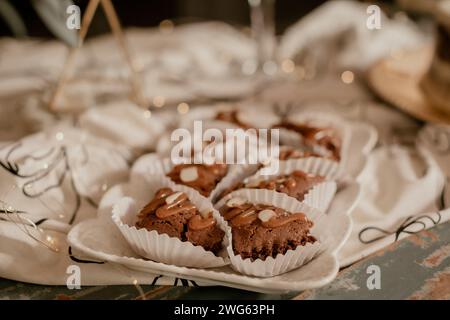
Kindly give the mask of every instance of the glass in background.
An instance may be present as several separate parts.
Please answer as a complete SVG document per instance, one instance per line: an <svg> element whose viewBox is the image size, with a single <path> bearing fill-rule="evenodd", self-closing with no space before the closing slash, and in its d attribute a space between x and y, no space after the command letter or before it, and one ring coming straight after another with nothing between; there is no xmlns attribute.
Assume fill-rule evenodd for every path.
<svg viewBox="0 0 450 320"><path fill-rule="evenodd" d="M255 70L261 71L268 76L276 75L278 68L276 61L276 47L275 24L274 18L275 14L275 0L248 0L250 8L250 12L252 35L255 41L257 54L256 66Z"/></svg>

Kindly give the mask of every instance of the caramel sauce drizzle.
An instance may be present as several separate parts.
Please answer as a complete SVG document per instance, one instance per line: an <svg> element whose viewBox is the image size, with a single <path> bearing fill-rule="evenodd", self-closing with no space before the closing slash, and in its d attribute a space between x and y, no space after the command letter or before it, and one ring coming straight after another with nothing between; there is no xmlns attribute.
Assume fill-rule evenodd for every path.
<svg viewBox="0 0 450 320"><path fill-rule="evenodd" d="M184 211L197 210L196 206L191 202L186 194L182 193L171 203L166 203L167 198L176 193L169 188L163 188L157 192L154 199L141 211L141 215L145 215L154 212L157 218L164 219ZM217 223L210 212L207 217L204 217L200 214L196 214L188 221L188 228L195 231L200 230L214 226Z"/></svg>
<svg viewBox="0 0 450 320"><path fill-rule="evenodd" d="M307 220L305 214L301 213L295 213L293 214L289 214L284 216L273 218L266 222L262 222L262 225L267 228L277 228L289 223L293 222L297 220Z"/></svg>
<svg viewBox="0 0 450 320"><path fill-rule="evenodd" d="M216 222L214 218L210 214L209 216L205 218L200 215L195 215L189 220L188 225L189 229L196 231L208 228L215 226Z"/></svg>
<svg viewBox="0 0 450 320"><path fill-rule="evenodd" d="M238 227L250 224L252 223L258 218L256 209L252 207L251 207L246 210L242 212L231 220L232 225Z"/></svg>
<svg viewBox="0 0 450 320"><path fill-rule="evenodd" d="M244 204L244 205L236 207L224 213L223 216L226 221L230 221L231 220L235 217L239 215L244 211L252 207L252 205L250 204Z"/></svg>
<svg viewBox="0 0 450 320"><path fill-rule="evenodd" d="M235 207L227 211L223 210L224 212L222 214L225 220L231 222L232 226L236 227L240 227L251 224L258 219L258 214L262 211L267 209L271 210L275 212L276 216L265 222L260 221L262 226L268 228L276 228L281 227L289 223L299 220L303 220L307 221L307 218L304 213L294 213L290 214L280 208L276 208L272 206L256 205L250 204L248 203L241 206ZM226 206L223 208L227 208Z"/></svg>

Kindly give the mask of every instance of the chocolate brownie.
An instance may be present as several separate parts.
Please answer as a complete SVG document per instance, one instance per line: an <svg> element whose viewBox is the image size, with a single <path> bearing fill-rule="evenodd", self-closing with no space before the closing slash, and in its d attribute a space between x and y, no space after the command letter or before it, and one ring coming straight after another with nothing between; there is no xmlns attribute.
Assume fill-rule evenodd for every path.
<svg viewBox="0 0 450 320"><path fill-rule="evenodd" d="M308 219L304 213L290 213L282 209L269 205L247 203L242 198L232 198L219 210L224 218L230 224L232 231L232 240L233 250L236 255L240 255L244 259L249 258L253 260L260 259L264 260L268 257L275 257L279 254L284 254L289 250L294 250L299 246L303 246L309 243L313 243L317 240L309 233L314 223Z"/></svg>
<svg viewBox="0 0 450 320"><path fill-rule="evenodd" d="M237 184L232 187L225 190L221 195L222 197L231 192L242 188L259 189L265 189L274 190L278 192L284 193L301 201L303 200L308 191L321 182L325 181L325 177L312 175L299 170L295 170L289 174L276 176L267 180L262 180L247 182L242 182Z"/></svg>
<svg viewBox="0 0 450 320"><path fill-rule="evenodd" d="M320 154L322 156L338 161L342 158L340 157L341 145L341 140L333 128L322 128L311 126L305 123L303 124L296 124L286 121L274 126L274 128L282 128L296 132L303 138L303 142L305 146L311 149L310 153L311 152Z"/></svg>
<svg viewBox="0 0 450 320"><path fill-rule="evenodd" d="M173 168L167 175L172 181L178 184L182 184L188 186L197 190L204 196L208 197L212 191L223 178L227 174L228 168L226 164L214 164L210 165L202 164L181 164L173 167Z"/></svg>
<svg viewBox="0 0 450 320"><path fill-rule="evenodd" d="M216 115L214 119L222 121L231 123L235 125L244 129L248 129L252 127L248 125L239 120L238 114L238 110L231 110L229 111L219 111Z"/></svg>
<svg viewBox="0 0 450 320"><path fill-rule="evenodd" d="M188 241L196 245L202 246L206 250L217 254L222 247L222 240L224 235L224 231L217 227L216 222L211 213L201 214L196 207L188 198L186 194L182 192L176 192L169 188L162 188L156 192L155 196L139 213L136 225L137 229L144 228L150 231L154 230L161 234L166 234L170 237L175 237L183 241Z"/></svg>

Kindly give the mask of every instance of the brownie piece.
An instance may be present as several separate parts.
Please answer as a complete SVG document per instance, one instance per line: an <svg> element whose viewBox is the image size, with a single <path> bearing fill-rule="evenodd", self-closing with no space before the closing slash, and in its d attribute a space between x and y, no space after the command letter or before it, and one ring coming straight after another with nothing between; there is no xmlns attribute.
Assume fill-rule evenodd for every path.
<svg viewBox="0 0 450 320"><path fill-rule="evenodd" d="M181 164L173 167L173 168L167 175L172 181L178 184L182 184L188 186L197 190L204 196L208 197L212 191L227 173L228 169L227 164L214 164L210 165L202 164Z"/></svg>
<svg viewBox="0 0 450 320"><path fill-rule="evenodd" d="M283 122L279 124L272 127L275 128L282 128L293 131L297 132L301 136L306 147L310 148L312 153L318 153L328 158L338 161L341 159L340 153L341 149L341 140L338 136L336 132L331 128L320 128L308 125L309 124L296 124L289 122ZM317 152L318 147L320 148L320 152Z"/></svg>
<svg viewBox="0 0 450 320"><path fill-rule="evenodd" d="M299 170L295 170L289 174L276 176L270 179L250 182L240 182L222 192L221 197L225 196L233 191L244 188L257 189L268 189L283 193L295 198L300 201L304 201L304 196L315 186L320 183L325 181L325 177L312 175Z"/></svg>
<svg viewBox="0 0 450 320"><path fill-rule="evenodd" d="M317 241L314 237L310 235L310 229L314 223L308 219L304 213L289 213L282 209L269 205L247 203L239 198L231 198L220 210L221 213L231 226L232 232L232 240L233 250L236 255L240 255L244 259L249 258L253 260L260 259L264 260L268 257L275 257L279 254L284 254L289 250L295 250L298 246L302 246Z"/></svg>
<svg viewBox="0 0 450 320"><path fill-rule="evenodd" d="M182 192L176 192L169 188L162 188L156 192L155 196L139 213L136 225L138 229L144 228L150 231L154 230L161 234L166 234L170 237L175 237L183 241L188 241L196 245L202 246L205 250L210 251L217 255L222 247L222 240L224 235L224 231L217 227L216 222L210 212L206 215L202 215L195 206L188 198L186 194Z"/></svg>
<svg viewBox="0 0 450 320"><path fill-rule="evenodd" d="M303 200L305 195L315 186L325 180L324 177L312 175L299 170L296 170L289 174L285 175L281 175L268 180L263 180L259 182L252 184L247 183L244 187L249 188L265 189L274 190L278 192L284 193L301 201Z"/></svg>
<svg viewBox="0 0 450 320"><path fill-rule="evenodd" d="M216 115L214 119L222 121L231 123L240 127L244 129L249 129L252 127L240 121L238 117L238 111L236 110L231 110L229 111L219 111Z"/></svg>

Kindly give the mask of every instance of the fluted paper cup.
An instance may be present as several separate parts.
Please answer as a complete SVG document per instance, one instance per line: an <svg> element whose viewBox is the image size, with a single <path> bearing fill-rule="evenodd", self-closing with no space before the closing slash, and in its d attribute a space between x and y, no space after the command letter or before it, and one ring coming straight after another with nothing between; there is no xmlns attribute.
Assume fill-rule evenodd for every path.
<svg viewBox="0 0 450 320"><path fill-rule="evenodd" d="M328 217L320 211L284 194L275 192L268 190L241 189L231 193L220 201L216 207L220 208L226 204L226 201L233 197L240 197L246 199L249 203L272 205L276 207L281 208L291 213L303 212L314 224L309 233L318 240L313 244L309 243L303 246L299 246L294 250L289 250L284 254L279 254L274 258L268 256L265 260L259 259L253 260L249 258L243 259L240 255L236 255L233 249L232 232L232 228L228 223L226 234L228 238L228 243L227 250L233 269L241 273L252 276L261 277L270 277L285 273L301 266L307 263L326 249L329 228Z"/></svg>
<svg viewBox="0 0 450 320"><path fill-rule="evenodd" d="M222 244L224 248L217 257L213 252L205 250L202 246L197 246L188 241L182 241L175 237L170 237L166 234L160 234L154 230L150 231L144 228L139 229L135 227L138 213L153 197L157 190L164 187L168 187L175 191L180 191L186 193L191 201L197 208L201 212L211 212L219 228L226 232L227 230L226 223L223 218L213 207L211 203L204 198L195 193L189 188L177 185L161 177L153 176L149 183L145 179L141 179L139 182L131 183L131 188L139 188L139 190L131 190L131 194L140 195L135 198L129 197L122 198L113 206L112 219L121 232L124 237L131 247L136 253L148 259L163 263L186 267L209 268L223 266L229 264L226 251L228 243L228 239L225 235ZM148 197L144 199L141 188L145 187Z"/></svg>
<svg viewBox="0 0 450 320"><path fill-rule="evenodd" d="M276 175L263 175L261 170L257 171L256 173L245 180L246 183L258 182L260 181L273 179L274 177L278 176L291 174L292 172L297 170L318 176L323 176L326 180L312 187L305 195L303 202L314 208L316 208L323 212L327 211L330 204L335 195L337 188L336 182L332 180L335 176L333 172L329 170L328 164L336 164L336 162L320 158L306 158L294 161L284 161L279 164L279 168ZM307 165L313 161L320 166L311 167ZM334 169L337 166L333 166Z"/></svg>

